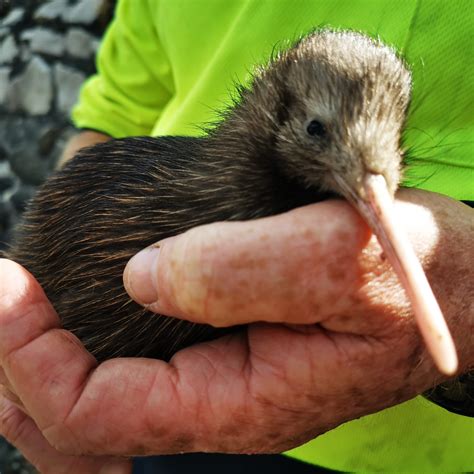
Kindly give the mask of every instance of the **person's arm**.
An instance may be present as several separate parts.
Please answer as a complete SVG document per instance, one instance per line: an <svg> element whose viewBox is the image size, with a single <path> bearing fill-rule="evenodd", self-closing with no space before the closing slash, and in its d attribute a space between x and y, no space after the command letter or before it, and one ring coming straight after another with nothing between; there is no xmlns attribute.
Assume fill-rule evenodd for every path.
<svg viewBox="0 0 474 474"><path fill-rule="evenodd" d="M181 350L169 362L147 359L114 359L99 365L72 334L61 329L58 318L35 279L15 263L0 260L0 383L4 387L0 399L0 433L18 447L43 473L95 474L112 461L117 473L130 473L130 464L121 456L203 451L253 453L279 452L295 447L347 421L408 400L445 379L434 366L423 345L406 298L391 267L381 256L380 247L356 212L344 201L328 201L252 222L218 223L200 227L162 242L160 260L149 250L126 269L125 279L130 292L140 302L159 300L156 307L198 321L223 325L253 321L246 331ZM474 323L472 209L437 194L413 190L401 191L397 206L442 307L455 340L460 360L459 373L474 365L472 334ZM147 286L149 295L140 294L139 285ZM183 272L193 284L181 284Z"/></svg>
<svg viewBox="0 0 474 474"><path fill-rule="evenodd" d="M72 117L75 126L79 129L96 130L116 138L131 136L150 135L155 124L174 93L174 87L170 65L167 56L155 27L156 13L152 3L132 0L121 0L117 5L114 17L106 32L97 55L97 73L86 81L81 90L78 104L73 108Z"/></svg>
<svg viewBox="0 0 474 474"><path fill-rule="evenodd" d="M101 132L91 131L88 130L80 132L72 137L70 139L67 143L59 160L56 166L58 168L62 168L69 160L73 158L78 151L82 148L94 145L95 144L105 142L113 138L112 137Z"/></svg>
<svg viewBox="0 0 474 474"><path fill-rule="evenodd" d="M113 20L106 33L97 56L98 73L88 79L82 88L79 100L72 113L73 122L78 129L86 129L69 140L57 165L59 169L75 155L79 149L114 138L137 135L148 135L173 93L170 68L153 23L153 13L146 2L135 2L131 0L124 0L119 3Z"/></svg>

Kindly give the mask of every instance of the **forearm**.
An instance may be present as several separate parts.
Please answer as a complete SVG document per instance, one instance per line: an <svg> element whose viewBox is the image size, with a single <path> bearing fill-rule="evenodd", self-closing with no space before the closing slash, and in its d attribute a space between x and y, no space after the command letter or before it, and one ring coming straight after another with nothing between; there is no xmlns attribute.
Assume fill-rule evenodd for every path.
<svg viewBox="0 0 474 474"><path fill-rule="evenodd" d="M94 145L94 144L108 141L113 138L103 133L89 130L83 131L73 136L67 143L60 159L58 162L57 167L58 169L63 167L69 160L73 158L78 151L82 148Z"/></svg>

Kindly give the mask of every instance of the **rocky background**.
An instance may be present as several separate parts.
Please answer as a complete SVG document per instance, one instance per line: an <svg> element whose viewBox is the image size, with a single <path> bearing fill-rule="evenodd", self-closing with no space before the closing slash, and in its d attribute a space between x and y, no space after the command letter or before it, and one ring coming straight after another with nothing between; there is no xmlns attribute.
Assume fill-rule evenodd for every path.
<svg viewBox="0 0 474 474"><path fill-rule="evenodd" d="M94 57L105 29L113 14L115 0L0 0L0 251L11 238L11 232L25 206L26 202L54 168L66 141L75 132L68 115L77 98L81 83L95 70ZM0 474L29 474L35 472L17 451L0 438Z"/></svg>
<svg viewBox="0 0 474 474"><path fill-rule="evenodd" d="M80 86L87 76L94 72L94 57L104 30L113 12L113 0L0 0L0 250L9 239L12 228L24 207L25 202L53 169L64 144L74 131L69 119L69 113L77 98Z"/></svg>

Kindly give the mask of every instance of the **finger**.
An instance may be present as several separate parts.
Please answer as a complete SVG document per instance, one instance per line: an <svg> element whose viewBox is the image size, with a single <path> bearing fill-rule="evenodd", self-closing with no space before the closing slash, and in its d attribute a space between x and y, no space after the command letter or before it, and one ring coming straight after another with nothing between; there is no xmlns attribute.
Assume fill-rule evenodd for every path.
<svg viewBox="0 0 474 474"><path fill-rule="evenodd" d="M181 405L181 400L176 391L176 370L162 361L141 359L128 359L111 361L96 368L96 362L70 333L58 328L58 319L38 284L29 273L13 262L4 260L0 262L0 279L3 283L0 294L0 362L11 385L37 427L50 445L62 453L79 454L144 455L161 449L154 440L168 435L171 439L166 446L174 452L180 452L183 445L180 433L188 429L188 421L198 413L197 400L191 391L186 400L190 408Z"/></svg>
<svg viewBox="0 0 474 474"><path fill-rule="evenodd" d="M18 406L21 410L26 411L21 401L18 396L14 393L13 388L10 383L3 369L0 366L0 394L7 398Z"/></svg>
<svg viewBox="0 0 474 474"><path fill-rule="evenodd" d="M5 384L9 383L4 371L3 368L0 367L0 383L1 385L5 385Z"/></svg>
<svg viewBox="0 0 474 474"><path fill-rule="evenodd" d="M0 387L3 387L4 391L5 391L15 397L21 405L22 406L21 400L18 397L14 392L14 390L3 369L3 368L0 367Z"/></svg>
<svg viewBox="0 0 474 474"><path fill-rule="evenodd" d="M6 386L7 387L11 390L10 382L9 382L7 377L2 367L0 365L0 385Z"/></svg>
<svg viewBox="0 0 474 474"><path fill-rule="evenodd" d="M9 388L4 385L0 385L0 397L3 397L9 400L13 403L21 410L26 413L26 411L21 401L16 394L9 389Z"/></svg>
<svg viewBox="0 0 474 474"><path fill-rule="evenodd" d="M59 319L39 285L30 274L17 264L8 260L0 260L0 280L3 284L0 294L0 363L10 384L11 388L37 423L41 426L64 415L69 411L81 390L81 386L96 363L95 359L84 349L73 335L59 328ZM54 404L41 404L39 395L44 393L54 399ZM69 393L65 394L58 388L63 380L68 382ZM55 345L49 346L51 340L59 340L58 348L59 352L55 352ZM23 356L27 362L27 370L22 370L25 365L21 360Z"/></svg>
<svg viewBox="0 0 474 474"><path fill-rule="evenodd" d="M124 275L125 285L132 298L154 311L216 326L224 326L258 321L304 323L317 322L338 311L343 312L354 304L350 297L361 283L361 270L357 257L369 240L370 232L356 212L344 201L327 201L256 221L213 224L196 228L172 239L167 239L139 253L127 265Z"/></svg>
<svg viewBox="0 0 474 474"><path fill-rule="evenodd" d="M0 349L1 363L9 380L30 414L32 422L9 404L3 424L6 435L24 449L38 449L50 454L42 437L59 452L70 454L90 454L131 455L210 450L232 450L233 433L243 415L247 424L259 414L246 409L248 388L244 375L247 359L246 335L234 335L216 345L210 344L177 357L171 366L158 360L136 359L117 359L102 364L94 370L92 361L82 354L83 349L57 327L57 321L50 307L45 306L44 296L32 277L13 262L1 262L0 279L5 282L0 297ZM255 439L247 445L243 439L236 448L243 450L251 450ZM27 433L23 437L13 429L16 425ZM30 459L41 454L28 451ZM8 272L9 278L5 278L3 271Z"/></svg>
<svg viewBox="0 0 474 474"><path fill-rule="evenodd" d="M44 474L81 474L85 473L92 474L105 474L109 473L120 474L128 474L132 471L129 460L119 460L105 457L101 458L79 457L65 455L58 452L50 446L33 421L12 402L8 399L0 395L0 434L20 450L29 461Z"/></svg>

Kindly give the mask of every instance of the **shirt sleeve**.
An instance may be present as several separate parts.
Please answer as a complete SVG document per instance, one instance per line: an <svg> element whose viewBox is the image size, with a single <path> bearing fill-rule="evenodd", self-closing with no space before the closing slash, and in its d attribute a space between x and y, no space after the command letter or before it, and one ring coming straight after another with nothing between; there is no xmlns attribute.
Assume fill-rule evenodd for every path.
<svg viewBox="0 0 474 474"><path fill-rule="evenodd" d="M117 138L136 135L149 135L163 109L173 95L173 83L170 65L161 44L154 20L157 14L156 7L151 11L149 1L121 0L117 6L115 17L105 35L97 56L97 73L86 81L81 90L79 101L72 111L72 119L76 127L92 129L103 132Z"/></svg>

